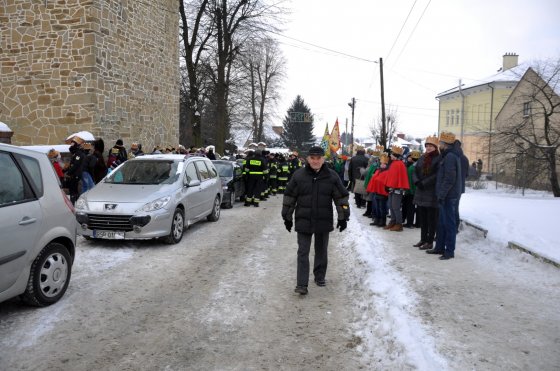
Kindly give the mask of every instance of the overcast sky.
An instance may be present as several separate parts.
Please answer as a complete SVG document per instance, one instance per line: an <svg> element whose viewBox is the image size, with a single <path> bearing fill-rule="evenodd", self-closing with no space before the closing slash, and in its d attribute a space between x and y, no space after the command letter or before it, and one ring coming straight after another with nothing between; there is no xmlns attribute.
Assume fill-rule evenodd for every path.
<svg viewBox="0 0 560 371"><path fill-rule="evenodd" d="M373 62L383 58L386 111L392 109L397 112L400 131L416 136L425 136L437 132L438 104L434 96L457 85L460 78L465 82L493 75L502 65L502 56L506 53L518 53L520 63L537 59L560 59L560 0L301 0L293 0L287 4L291 11L282 34L287 37L277 36L288 62L287 75L283 91L283 99L278 108L281 121L294 98L300 94L315 115L315 134L322 135L327 121L331 130L337 116L343 132L348 118L348 132L350 128L351 109L348 105L352 97L356 97L355 120L355 136L369 136L369 129L381 116L379 64ZM315 45L357 57L353 58L308 45Z"/></svg>

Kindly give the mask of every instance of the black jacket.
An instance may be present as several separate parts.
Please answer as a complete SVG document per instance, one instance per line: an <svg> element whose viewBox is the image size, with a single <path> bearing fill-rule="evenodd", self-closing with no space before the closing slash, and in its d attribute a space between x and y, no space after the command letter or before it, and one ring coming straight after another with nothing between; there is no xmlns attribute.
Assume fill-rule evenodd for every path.
<svg viewBox="0 0 560 371"><path fill-rule="evenodd" d="M360 179L362 175L360 171L360 168L367 168L369 160L368 159L364 154L361 153L356 155L350 159L349 170L349 179L352 181L358 179Z"/></svg>
<svg viewBox="0 0 560 371"><path fill-rule="evenodd" d="M413 181L416 186L414 198L414 203L419 206L437 208L436 187L436 180L441 158L439 154L435 153L432 158L431 164L426 173L424 170L424 164L428 155L427 153L424 153L417 162L412 177Z"/></svg>
<svg viewBox="0 0 560 371"><path fill-rule="evenodd" d="M332 204L334 200L337 211L339 220L348 220L350 215L350 210L348 204L348 192L343 185L340 178L334 170L329 169L325 163L320 170L316 172L308 166L298 169L293 175L286 188L283 199L282 218L286 220L292 220L292 216L295 210L295 231L304 233L327 232L333 231L333 209Z"/></svg>

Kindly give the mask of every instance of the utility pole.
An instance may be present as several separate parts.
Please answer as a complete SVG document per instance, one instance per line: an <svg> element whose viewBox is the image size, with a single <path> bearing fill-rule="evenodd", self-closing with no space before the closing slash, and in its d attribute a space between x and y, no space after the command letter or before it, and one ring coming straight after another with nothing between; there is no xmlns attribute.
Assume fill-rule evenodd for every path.
<svg viewBox="0 0 560 371"><path fill-rule="evenodd" d="M380 71L380 75L381 97L381 106L382 118L381 139L382 143L380 143L380 145L387 146L387 142L386 121L385 112L384 93L384 89L383 68L383 62L382 58L379 59Z"/></svg>
<svg viewBox="0 0 560 371"><path fill-rule="evenodd" d="M354 142L354 118L355 102L355 98L352 98L352 101L349 103L348 104L351 108L352 109L351 124L351 139L352 141L350 147L350 156L353 156Z"/></svg>
<svg viewBox="0 0 560 371"><path fill-rule="evenodd" d="M346 118L345 127L345 150L348 151L348 118Z"/></svg>

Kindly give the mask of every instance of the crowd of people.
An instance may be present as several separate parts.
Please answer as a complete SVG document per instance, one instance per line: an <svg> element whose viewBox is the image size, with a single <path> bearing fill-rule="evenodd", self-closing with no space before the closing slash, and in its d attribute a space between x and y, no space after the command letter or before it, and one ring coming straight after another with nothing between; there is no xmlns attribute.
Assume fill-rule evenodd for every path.
<svg viewBox="0 0 560 371"><path fill-rule="evenodd" d="M401 232L405 228L420 228L420 239L412 245L431 254L441 255L440 260L447 260L454 257L456 236L459 230L459 204L461 196L465 191L465 182L469 172L469 161L463 153L460 142L453 133L442 132L439 137L430 136L425 139L425 151L408 151L403 147L393 146L387 150L379 146L366 152L364 148L358 148L356 155L345 161L344 172L339 171L339 175L353 192L356 207L366 209L363 215L372 219L370 225L391 232Z"/></svg>

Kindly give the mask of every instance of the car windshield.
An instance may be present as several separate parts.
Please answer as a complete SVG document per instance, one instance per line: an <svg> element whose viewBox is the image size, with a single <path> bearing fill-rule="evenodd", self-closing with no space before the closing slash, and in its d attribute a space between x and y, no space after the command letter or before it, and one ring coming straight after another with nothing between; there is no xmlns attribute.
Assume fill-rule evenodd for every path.
<svg viewBox="0 0 560 371"><path fill-rule="evenodd" d="M231 164L215 162L214 163L220 177L233 177L233 167Z"/></svg>
<svg viewBox="0 0 560 371"><path fill-rule="evenodd" d="M152 184L172 184L178 179L183 167L183 163L166 160L160 160L148 161L145 160L141 161L128 161L108 175L104 182L108 183L129 184L137 184L141 185Z"/></svg>

